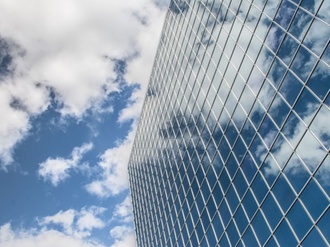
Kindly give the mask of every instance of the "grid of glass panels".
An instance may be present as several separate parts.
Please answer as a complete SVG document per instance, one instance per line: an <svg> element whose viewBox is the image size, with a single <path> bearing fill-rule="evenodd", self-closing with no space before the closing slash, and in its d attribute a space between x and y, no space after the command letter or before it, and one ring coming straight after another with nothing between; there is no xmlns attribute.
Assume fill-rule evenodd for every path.
<svg viewBox="0 0 330 247"><path fill-rule="evenodd" d="M329 156L330 140L330 44L330 0L171 0L166 18L129 164L129 173L137 243L140 246L330 246L330 160Z"/></svg>

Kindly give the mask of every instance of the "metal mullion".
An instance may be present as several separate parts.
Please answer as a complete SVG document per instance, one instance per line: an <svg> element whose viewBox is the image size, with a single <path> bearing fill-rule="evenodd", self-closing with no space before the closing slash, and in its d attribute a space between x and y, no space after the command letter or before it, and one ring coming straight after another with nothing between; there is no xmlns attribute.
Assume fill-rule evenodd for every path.
<svg viewBox="0 0 330 247"><path fill-rule="evenodd" d="M254 228L255 227L251 224L249 224L249 228L250 227L253 234L258 244L258 246L262 246L260 243L258 236L255 231Z"/></svg>
<svg viewBox="0 0 330 247"><path fill-rule="evenodd" d="M296 202L301 200L300 197L304 190L307 186L309 182L313 179L313 176L309 176L309 178L299 193L297 194L292 186L290 181L286 176L284 173L280 172L280 173L277 177L273 183L273 184L266 195L266 196L269 194L273 194L272 189L276 182L279 178L282 173L282 177L283 176L287 183L290 187L295 195L295 198L289 207L286 211L286 212L283 211L281 205L278 201L275 195L273 197L277 205L283 216L276 226L272 232L273 233L275 233L278 228L284 220L286 220L296 239L299 244L301 242L297 239L299 239L296 234L293 228L289 222L287 218L287 215L290 211ZM312 222L314 227L316 224L313 218L305 207L304 203L303 202L301 203L308 216ZM323 217L321 216L320 215L319 219ZM263 200L262 204L265 201ZM308 235L307 233L306 236Z"/></svg>
<svg viewBox="0 0 330 247"><path fill-rule="evenodd" d="M203 33L207 32L209 35L210 39L213 38L214 38L212 34L213 31L215 27L216 23L216 18L211 11L207 8L203 2L200 2L200 4L204 6L205 10L204 9L204 16L206 12L207 12L208 17L207 16L207 21L206 21L208 24L208 20L209 22L211 15L214 19L214 23L213 23L211 28L207 27L203 22L202 25L204 26L204 30ZM214 0L211 7L212 9L215 2ZM207 49L206 52L208 53ZM206 10L208 10L208 13L207 11Z"/></svg>
<svg viewBox="0 0 330 247"><path fill-rule="evenodd" d="M330 205L328 205L317 220L313 225L308 232L304 237L301 242L302 242L307 238L309 234L313 229L314 228L316 229L321 236L324 242L328 244L330 247L330 243L326 238L323 233L319 228L317 225L317 224L322 218L327 211L328 210L330 209Z"/></svg>
<svg viewBox="0 0 330 247"><path fill-rule="evenodd" d="M293 147L291 143L282 131L284 126L286 124L290 114L289 113L284 121L284 123L279 129L279 131L276 138L270 147L269 150L271 150L275 143L279 135L281 135L288 144L293 151L289 158L280 170L282 171L279 173L283 173L283 171L286 167L293 154L297 155L297 156L304 165L305 165L305 162L301 160L300 156L296 153L296 149L299 145L302 139L297 143L295 147ZM296 116L299 120L301 122L304 124L304 123L296 113L291 108L290 112ZM306 127L306 128L303 135L304 136L306 132L307 132L312 121L311 121L309 125L304 127ZM278 163L276 159L274 158L272 153L270 153L275 162ZM309 170L307 166L306 169L307 167L306 171L310 174L312 174ZM314 119L315 117L317 115L314 115ZM278 165L277 163L278 167L281 167Z"/></svg>
<svg viewBox="0 0 330 247"><path fill-rule="evenodd" d="M236 195L239 200L237 201L239 201L238 205L233 212L231 212L231 221L233 222L237 232L239 233L239 239L242 239L243 236L246 231L246 230L253 220L253 217L251 220L250 219L248 224L245 228L243 232L240 232L239 228L238 227L234 216L235 216L237 212L239 207L241 206L246 218L249 219L249 218L246 213L242 203L244 197L247 192L247 190L244 194L241 199L234 184L232 183L231 183L233 188ZM232 211L230 207L227 207L231 210L230 211ZM238 241L235 246L240 242ZM237 173L237 171L234 176L235 177ZM267 221L267 226L268 224L268 222ZM227 190L226 194L228 192ZM270 227L268 226L269 228L270 230ZM229 224L228 225L229 227Z"/></svg>
<svg viewBox="0 0 330 247"><path fill-rule="evenodd" d="M161 41L160 43L159 41L157 50L159 51L161 47ZM155 68L157 56L154 60L153 65L152 67ZM162 29L165 30L166 22L164 22ZM139 124L138 123L137 131L139 131L141 120ZM168 19L169 14L168 12L166 15L165 21L166 19L167 17ZM130 164L131 157L130 155L129 162ZM145 104L146 103L143 103L143 107ZM136 143L135 140L134 143Z"/></svg>
<svg viewBox="0 0 330 247"><path fill-rule="evenodd" d="M163 55L166 56L165 64L164 62L160 63L165 67L165 69L169 66L169 62L171 57L172 47L173 46L172 42L170 42L174 36L174 33L172 28L170 28L168 36L168 40L166 41L164 49L166 50L164 51L168 51ZM165 72L167 72L166 69Z"/></svg>
<svg viewBox="0 0 330 247"><path fill-rule="evenodd" d="M187 29L185 31L183 40L186 40L187 44L184 49L183 53L186 54L187 48L189 45L189 40L193 30L190 27L190 24L189 24L191 19L192 13L190 13L189 19L187 22L185 18L184 21L186 21L187 25L187 27L188 27L190 28L190 30L189 36L187 38L186 36L188 35L186 35L188 31L188 28L185 28ZM181 45L180 43L180 47L181 49ZM189 61L189 59L186 60ZM186 71L186 68L185 69Z"/></svg>
<svg viewBox="0 0 330 247"><path fill-rule="evenodd" d="M289 65L286 65L284 61L279 57L278 58L277 54L281 47L285 38L285 36L289 36L291 38L297 43L299 44L299 47L302 47L308 51L309 53L318 58L318 60L320 59L321 55L319 56L316 54L311 50L304 44L303 45L303 41L307 34L313 22L313 21L310 23L308 28L304 36L302 41L299 40L289 32L289 30L294 19L295 18L293 17L288 25L289 25L287 29L283 28L282 26L275 22L271 22L278 28L281 29L285 34L280 42L278 46L277 51L274 52L266 43L262 42L263 44L268 50L271 54L275 56L278 60L282 62L283 65L285 65L285 67L289 68L299 48L298 48L296 52L292 57L291 61ZM296 15L296 13L298 10L297 11L296 9L294 17ZM269 32L268 30L267 34Z"/></svg>
<svg viewBox="0 0 330 247"><path fill-rule="evenodd" d="M245 207L243 203L242 203L244 199L250 188L249 186L248 188L245 192L242 197L239 201L239 205L240 205L247 220L247 224L248 223L245 228L241 234L241 240L242 238L246 232L249 226L251 226L252 219L251 221L250 218L247 213ZM235 214L237 211L236 209ZM242 173L244 174L243 171ZM251 191L252 193L252 190ZM255 198L254 199L255 201Z"/></svg>
<svg viewBox="0 0 330 247"><path fill-rule="evenodd" d="M295 1L290 0L288 1L294 5L297 5L295 6L309 15L313 17L313 18L318 20L329 26L330 26L330 23L328 23L319 17L317 15L322 6L322 5L324 2L324 0L322 0L322 2L319 6L314 15L313 13L312 13L305 9L306 8L301 7L301 5L294 2Z"/></svg>
<svg viewBox="0 0 330 247"><path fill-rule="evenodd" d="M205 77L209 78L210 83L211 82L213 81L208 77L207 72L208 68L211 62L211 58L207 64L207 68L206 66L205 71L203 78L202 79L204 82L205 78ZM209 91L211 87L210 86L205 94L205 100L204 100L202 105L201 107L202 109L204 105L206 100L206 96L207 96ZM205 57L205 53L207 52L207 49L204 50L206 51L203 56L201 60L203 61L204 57ZM214 45L214 47L211 54L213 54L215 47ZM199 94L202 89L202 86L201 84L200 89ZM212 57L212 55L209 56Z"/></svg>
<svg viewBox="0 0 330 247"><path fill-rule="evenodd" d="M265 45L264 41L259 38L256 34L256 30L258 25L260 22L262 14L264 14L264 10L267 3L266 3L261 11L261 13L257 21L257 23L254 30L251 30L246 24L245 26L246 20L246 18L244 21L242 25L243 26L251 31L252 34L247 46L246 50L243 50L245 57L248 57L253 63L253 67L257 66L256 65L256 62L261 52L261 48L258 52L257 56L255 60L250 57L248 53L248 49L250 48L252 41L254 37L258 39L264 45ZM245 81L243 77L240 77L246 82L246 86L248 86L248 84L247 83L251 75L253 70L251 70L246 81ZM243 58L238 69L237 68L237 73L241 67L244 60ZM266 39L268 33L270 29L269 29L266 34L264 39ZM240 48L240 46L237 41L236 43ZM278 8L275 14L275 16L278 10ZM251 9L251 5L249 10L250 11ZM236 67L233 64L234 68ZM240 32L242 32L242 28Z"/></svg>
<svg viewBox="0 0 330 247"><path fill-rule="evenodd" d="M233 12L232 9L229 9L229 10L235 17L235 18L232 23L232 24L228 33L228 37L229 36L235 41L235 45L236 44L240 35L242 29L244 25L244 21L243 21L238 17L237 13ZM232 36L231 34L235 24L236 20L242 21L241 22L242 26L237 37L237 38L236 42L235 40ZM242 0L240 0L238 7L236 12L238 12L242 3Z"/></svg>
<svg viewBox="0 0 330 247"><path fill-rule="evenodd" d="M192 13L194 13L195 17L192 24L190 26L190 23L188 23L188 27L189 25L191 30L189 38L187 39L187 43L191 46L192 50L191 52L193 52L193 45L195 42L197 38L198 34L197 33L194 29L194 25L196 21L197 17L198 19L196 12L195 14L193 10L192 9ZM189 41L190 39L191 34L193 34L193 38L194 36L193 40L193 44L192 43L191 45ZM198 31L198 29L200 25L200 24L199 22L197 29Z"/></svg>
<svg viewBox="0 0 330 247"><path fill-rule="evenodd" d="M210 118L211 112L211 108L212 110L211 106L210 109L205 119L205 124L208 132L210 136L210 138L208 144L208 146L211 142L212 141L214 142L215 146L217 146L215 142L214 141L213 134L215 130L216 126L216 125L215 123L213 129L211 129L208 123L208 121L211 117Z"/></svg>
<svg viewBox="0 0 330 247"><path fill-rule="evenodd" d="M223 231L220 236L217 235L217 231L215 230L213 224L212 227L213 233L215 236L217 243L219 243L219 242L224 234L225 234L225 229L222 217L218 217L221 215L220 214L219 212L216 212L213 217L212 219L212 223L214 221L215 217L217 217L220 219L220 223L223 229ZM220 202L219 206L221 204Z"/></svg>
<svg viewBox="0 0 330 247"><path fill-rule="evenodd" d="M172 50L176 51L178 50L179 44L179 37L174 36L174 38L176 45L175 43L175 48ZM179 59L176 59L176 64L179 63ZM178 23L179 25L178 21L176 21L178 26L177 29L178 30L179 28L179 27ZM174 56L176 56L176 52L175 51ZM177 32L177 31L175 32L176 34ZM180 34L181 36L181 31ZM175 67L173 64L172 65ZM182 29L182 26L181 27Z"/></svg>
<svg viewBox="0 0 330 247"><path fill-rule="evenodd" d="M247 85L247 81L248 81L250 76L252 72L252 69L251 72L246 82L243 77L241 75L242 80L245 81L245 85L243 88L241 93L238 98L238 102L240 101L241 97L243 94L244 90ZM242 33L243 28L249 28L245 25L247 18L248 15L246 15L246 17L244 21L243 22L242 27L240 31L239 38ZM235 81L239 73L239 71L243 63L244 59L243 58L238 68L237 69L237 74L234 79ZM260 50L255 61L253 66L258 68L261 72L263 75L263 73L259 68L256 63L261 51L261 48ZM247 53L248 48L244 51L237 42L236 45L240 47L244 53L244 56L249 56ZM249 47L253 38L253 37L257 36L253 34L255 34L255 29L252 33L251 39L250 40L248 46ZM266 36L265 34L265 40L270 30L270 28L267 32ZM258 23L260 22L261 17L262 13L259 18ZM263 14L263 11L266 5L264 5L262 12ZM251 8L251 4L248 11L249 12ZM264 41L262 42L263 46L265 44ZM242 108L244 111L245 113L245 110L246 109ZM275 57L272 59L275 60ZM271 68L267 69L270 70L270 69ZM235 108L236 109L237 105Z"/></svg>
<svg viewBox="0 0 330 247"><path fill-rule="evenodd" d="M301 239L299 242L300 243L301 243L306 239L313 229L316 229L319 233L324 241L329 244L324 235L322 231L318 229L317 223L318 223L320 219L322 219L323 216L326 211L330 208L330 204L328 205L318 218L317 220L314 220L312 216L310 214L308 210L301 199L299 197L298 200L303 208L308 217L311 221L312 222L312 226L309 229Z"/></svg>
<svg viewBox="0 0 330 247"><path fill-rule="evenodd" d="M221 221L224 231L223 232L219 238L220 241L223 237L226 237L230 246L232 246L227 230L228 230L228 227L233 219L233 215L231 211L231 209L228 202L227 203L227 199L224 195L223 199L223 203L225 203L228 209L231 216L230 218L232 218L228 221L227 225L224 225L223 221Z"/></svg>
<svg viewBox="0 0 330 247"><path fill-rule="evenodd" d="M187 84L185 90L186 92L187 88L188 86L189 88L189 90L192 91L192 90L191 86L189 82L191 74L193 70L193 68L191 68L191 72L190 70L187 80ZM190 98L192 97L192 94L189 94L189 96L187 102L187 104L188 102L187 107L189 107ZM186 113L186 110L185 111Z"/></svg>
<svg viewBox="0 0 330 247"><path fill-rule="evenodd" d="M219 183L219 185L223 195L223 197L220 202L219 205L226 199L227 195L230 185L230 183L227 188L223 188L221 183ZM223 173L227 173L227 175L230 181L232 182L232 179L230 177L230 173L228 171L227 167L224 165L221 170L221 172L218 178L219 181L220 179L220 178ZM230 211L232 217L232 213L230 207L228 207Z"/></svg>
<svg viewBox="0 0 330 247"><path fill-rule="evenodd" d="M223 86L223 81L227 82L226 81L224 78L224 76L227 70L229 64L228 63L225 69L225 71L222 77L222 79L217 90L216 89L217 95L221 87L222 84ZM219 117L217 121L219 121L219 119L222 114L222 113L225 108L225 107L223 107L219 115ZM222 54L217 64L217 68L218 67L220 62L222 58ZM225 106L225 103L229 96L229 94L228 94L226 99L223 103L222 101L223 105L224 106ZM225 47L226 46L228 39L227 39L225 43ZM227 55L223 52L223 53L225 56ZM223 74L220 72L219 70L220 74ZM215 100L213 103L214 105ZM226 83L227 85L229 84L227 83ZM218 69L217 70L218 72ZM214 80L214 77L213 78Z"/></svg>

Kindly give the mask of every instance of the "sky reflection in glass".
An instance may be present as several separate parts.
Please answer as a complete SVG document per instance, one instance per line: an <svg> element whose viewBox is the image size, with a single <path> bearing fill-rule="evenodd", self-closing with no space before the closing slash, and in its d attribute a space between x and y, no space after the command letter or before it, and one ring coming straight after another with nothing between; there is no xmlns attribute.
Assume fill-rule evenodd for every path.
<svg viewBox="0 0 330 247"><path fill-rule="evenodd" d="M150 81L149 88L130 160L129 170L138 246L296 246L300 244L307 246L330 246L329 224L330 220L330 160L329 156L330 124L329 94L330 84L329 40L330 34L330 2L321 0L309 1L270 0L266 1L232 0L214 1L210 0L194 1L173 0L170 4Z"/></svg>

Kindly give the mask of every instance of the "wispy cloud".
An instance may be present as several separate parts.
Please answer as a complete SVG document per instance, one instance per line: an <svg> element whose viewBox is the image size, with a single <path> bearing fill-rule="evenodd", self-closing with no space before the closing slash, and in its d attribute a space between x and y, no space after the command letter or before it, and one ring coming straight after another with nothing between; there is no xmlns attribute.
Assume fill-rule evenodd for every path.
<svg viewBox="0 0 330 247"><path fill-rule="evenodd" d="M70 177L72 171L78 169L83 169L87 164L79 164L85 153L89 151L93 148L93 143L87 143L79 147L75 147L72 152L69 159L64 158L60 157L54 158L49 158L45 161L39 164L39 168L38 172L39 176L43 178L44 181L50 181L55 187L61 182Z"/></svg>

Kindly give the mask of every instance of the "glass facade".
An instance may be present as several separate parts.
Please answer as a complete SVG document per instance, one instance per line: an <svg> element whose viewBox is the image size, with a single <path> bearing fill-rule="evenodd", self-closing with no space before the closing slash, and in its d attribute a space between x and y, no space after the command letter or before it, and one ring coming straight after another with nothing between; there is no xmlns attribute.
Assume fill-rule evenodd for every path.
<svg viewBox="0 0 330 247"><path fill-rule="evenodd" d="M169 5L142 113L129 163L129 172L137 245L142 247L158 246L330 246L330 93L330 0L172 0Z"/></svg>

